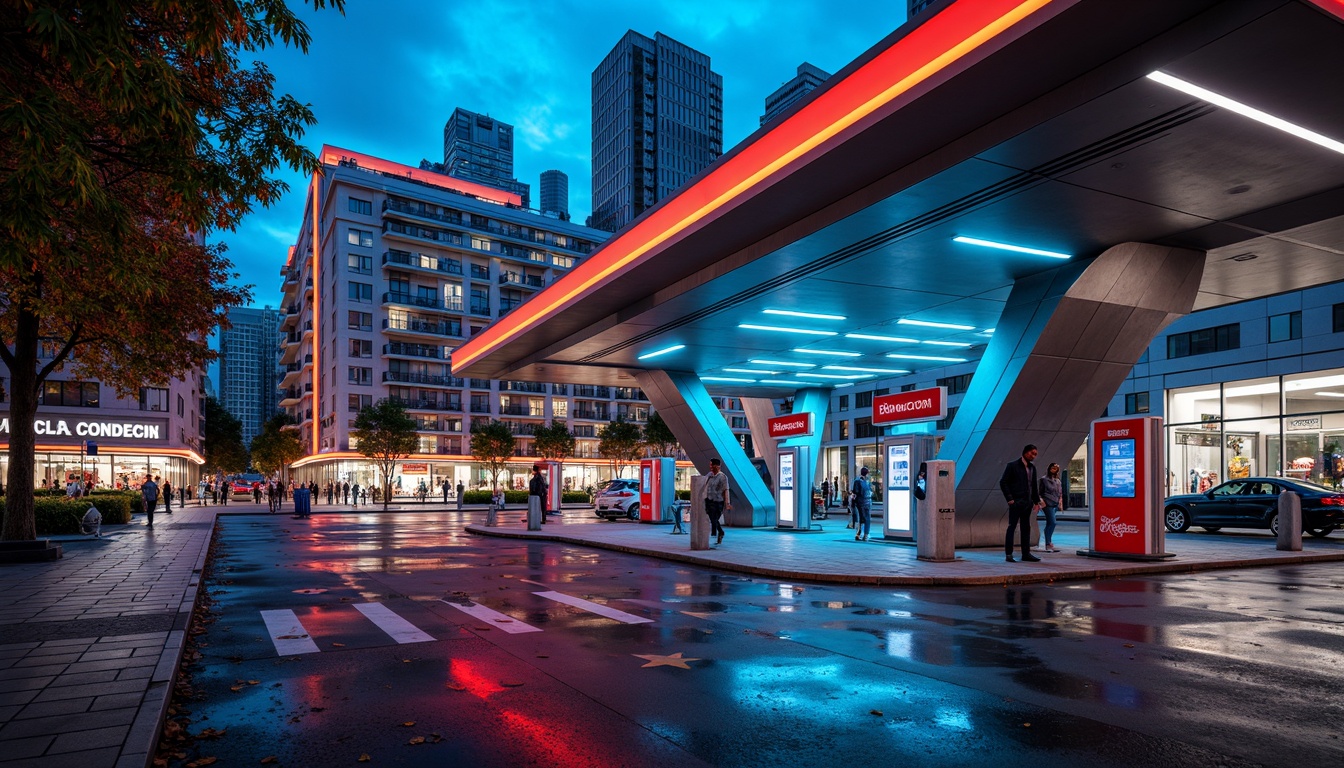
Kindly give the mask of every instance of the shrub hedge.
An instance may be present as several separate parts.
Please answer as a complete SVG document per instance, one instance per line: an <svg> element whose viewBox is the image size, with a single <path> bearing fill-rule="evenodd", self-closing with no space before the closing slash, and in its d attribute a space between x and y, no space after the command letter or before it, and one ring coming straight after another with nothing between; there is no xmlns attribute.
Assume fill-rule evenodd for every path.
<svg viewBox="0 0 1344 768"><path fill-rule="evenodd" d="M480 504L489 504L491 500L491 492L482 490L472 490L463 492L463 503L475 505ZM524 490L505 490L505 503L512 505L526 505L528 492ZM579 491L562 492L562 503L590 503L590 497L586 493Z"/></svg>

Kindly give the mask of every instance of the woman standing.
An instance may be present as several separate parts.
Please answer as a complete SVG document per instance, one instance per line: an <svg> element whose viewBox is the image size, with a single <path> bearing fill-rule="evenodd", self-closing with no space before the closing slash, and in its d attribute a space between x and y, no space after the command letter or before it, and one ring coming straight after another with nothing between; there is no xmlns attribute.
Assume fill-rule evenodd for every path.
<svg viewBox="0 0 1344 768"><path fill-rule="evenodd" d="M1040 478L1038 491L1044 508L1046 523L1044 531L1044 552L1052 553L1060 551L1053 547L1052 536L1056 526L1056 519L1062 495L1062 488L1060 474L1060 466L1056 463L1051 463L1048 468L1046 476Z"/></svg>

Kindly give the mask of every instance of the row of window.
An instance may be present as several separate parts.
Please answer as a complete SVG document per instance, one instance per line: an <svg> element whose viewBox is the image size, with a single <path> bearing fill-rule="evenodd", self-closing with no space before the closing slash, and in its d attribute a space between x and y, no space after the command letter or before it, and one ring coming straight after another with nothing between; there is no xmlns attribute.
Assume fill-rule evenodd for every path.
<svg viewBox="0 0 1344 768"><path fill-rule="evenodd" d="M1240 349L1240 324L1230 324L1170 335L1167 339L1167 357L1171 359L1236 349ZM1303 335L1302 311L1295 311L1268 317L1268 342L1273 343L1301 339ZM1332 306L1332 333L1344 332L1344 302Z"/></svg>

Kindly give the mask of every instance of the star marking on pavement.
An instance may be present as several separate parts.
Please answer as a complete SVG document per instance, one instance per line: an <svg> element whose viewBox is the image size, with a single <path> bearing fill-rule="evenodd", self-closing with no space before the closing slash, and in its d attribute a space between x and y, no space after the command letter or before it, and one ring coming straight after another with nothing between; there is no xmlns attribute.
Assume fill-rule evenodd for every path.
<svg viewBox="0 0 1344 768"><path fill-rule="evenodd" d="M682 652L678 652L667 656L661 655L654 655L632 654L632 655L649 661L640 668L645 668L663 666L671 666L690 670L688 662L697 661L702 660L695 658L682 658Z"/></svg>

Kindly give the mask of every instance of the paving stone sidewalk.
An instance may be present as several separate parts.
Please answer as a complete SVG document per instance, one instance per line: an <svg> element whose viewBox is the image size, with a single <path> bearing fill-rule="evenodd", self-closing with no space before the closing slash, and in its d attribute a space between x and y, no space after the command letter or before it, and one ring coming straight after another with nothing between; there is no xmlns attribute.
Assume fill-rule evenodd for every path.
<svg viewBox="0 0 1344 768"><path fill-rule="evenodd" d="M139 515L131 525L104 528L105 538L57 537L64 548L63 559L49 563L0 566L0 765L4 768L64 768L144 768L149 762L165 712L207 552L217 508L186 507L171 514L156 513L153 532L145 528Z"/></svg>

